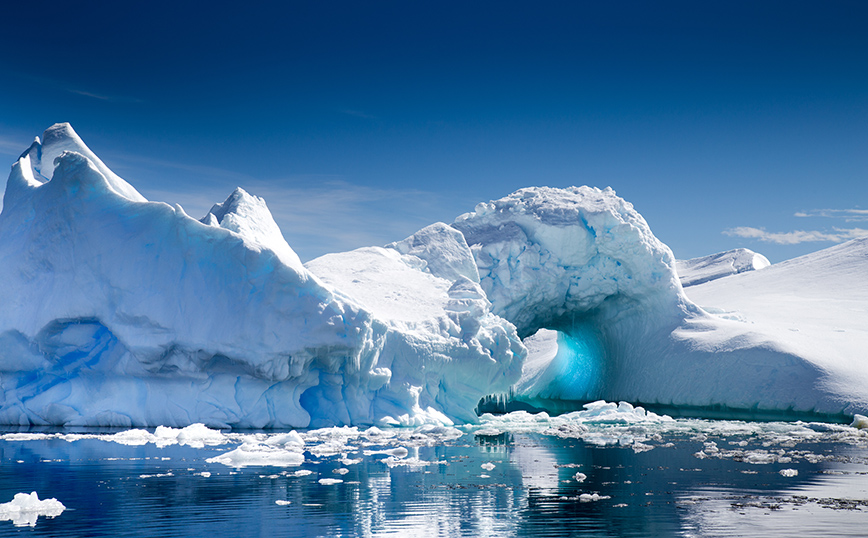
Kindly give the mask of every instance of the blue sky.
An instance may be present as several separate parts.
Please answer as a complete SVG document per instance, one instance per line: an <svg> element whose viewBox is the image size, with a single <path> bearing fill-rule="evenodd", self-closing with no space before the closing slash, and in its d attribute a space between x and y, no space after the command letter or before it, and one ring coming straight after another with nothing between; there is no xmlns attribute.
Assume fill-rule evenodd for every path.
<svg viewBox="0 0 868 538"><path fill-rule="evenodd" d="M155 2L47 2L4 5L0 49L0 155L8 164L53 122L68 121L103 160L150 199L179 203L197 217L239 185L266 199L291 246L306 260L324 253L397 240L436 220L449 222L481 201L498 198L526 185L612 187L643 214L656 234L682 259L745 245L777 262L868 232L868 3L862 2L407 2L213 3L209 6Z"/></svg>

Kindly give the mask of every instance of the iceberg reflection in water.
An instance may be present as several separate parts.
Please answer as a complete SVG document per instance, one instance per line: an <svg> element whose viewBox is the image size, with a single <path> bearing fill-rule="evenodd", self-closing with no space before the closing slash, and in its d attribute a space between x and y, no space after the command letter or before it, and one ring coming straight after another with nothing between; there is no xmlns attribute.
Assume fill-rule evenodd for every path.
<svg viewBox="0 0 868 538"><path fill-rule="evenodd" d="M868 432L847 426L813 423L764 423L671 419L637 409L600 402L581 412L554 417L521 413L482 417L481 424L458 429L439 427L380 429L336 428L290 432L219 432L202 428L112 431L6 432L0 438L0 498L36 490L42 498L55 497L68 509L54 519L38 519L33 535L150 536L371 536L394 535L439 536L646 536L827 535L832 527L838 535L862 535L868 512ZM0 537L20 532L9 522L0 522Z"/></svg>

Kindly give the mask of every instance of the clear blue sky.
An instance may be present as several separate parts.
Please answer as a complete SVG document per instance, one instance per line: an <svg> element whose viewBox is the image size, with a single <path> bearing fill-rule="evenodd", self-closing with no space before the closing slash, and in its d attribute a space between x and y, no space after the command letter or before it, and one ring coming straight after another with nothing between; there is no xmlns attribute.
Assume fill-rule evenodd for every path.
<svg viewBox="0 0 868 538"><path fill-rule="evenodd" d="M197 218L238 185L266 199L290 244L304 260L328 252L397 240L436 220L449 222L478 203L529 185L612 187L643 214L655 232L682 259L745 245L778 261L832 245L833 241L868 232L868 6L865 1L699 2L307 2L177 4L157 2L58 2L48 1L4 4L0 37L0 156L8 165L51 123L68 120L101 159L150 199L180 203Z"/></svg>

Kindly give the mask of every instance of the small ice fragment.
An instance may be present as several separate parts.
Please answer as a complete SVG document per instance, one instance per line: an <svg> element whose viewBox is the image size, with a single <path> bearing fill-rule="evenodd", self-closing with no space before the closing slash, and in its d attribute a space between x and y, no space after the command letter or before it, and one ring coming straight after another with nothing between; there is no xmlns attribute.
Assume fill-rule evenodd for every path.
<svg viewBox="0 0 868 538"><path fill-rule="evenodd" d="M37 492L34 491L29 494L23 493L19 493L15 494L13 500L6 503L0 504L0 521L5 520L11 520L14 526L18 527L25 526L35 527L37 522L38 516L53 518L58 516L67 508L55 498L39 500Z"/></svg>
<svg viewBox="0 0 868 538"><path fill-rule="evenodd" d="M475 435L480 436L486 436L488 437L501 435L503 432L495 428L483 428L474 432Z"/></svg>
<svg viewBox="0 0 868 538"><path fill-rule="evenodd" d="M495 467L495 465L489 462L481 464L481 468L487 471L490 471L494 469Z"/></svg>
<svg viewBox="0 0 868 538"><path fill-rule="evenodd" d="M341 475L344 475L348 473L349 471L348 469L344 468L333 469L333 473Z"/></svg>
<svg viewBox="0 0 868 538"><path fill-rule="evenodd" d="M786 477L794 477L798 475L798 471L795 469L783 469L778 472L783 476Z"/></svg>
<svg viewBox="0 0 868 538"><path fill-rule="evenodd" d="M480 478L486 479L491 477L490 476L486 474L482 474L481 473Z"/></svg>
<svg viewBox="0 0 868 538"><path fill-rule="evenodd" d="M209 478L211 475L211 473L207 471L204 471L197 474L205 478Z"/></svg>
<svg viewBox="0 0 868 538"><path fill-rule="evenodd" d="M279 500L275 500L275 504L276 504L280 506L286 506L291 504L291 501L284 500L278 499Z"/></svg>
<svg viewBox="0 0 868 538"><path fill-rule="evenodd" d="M597 493L590 494L584 493L579 496L580 502L593 502L601 500L610 499L610 496L600 495Z"/></svg>
<svg viewBox="0 0 868 538"><path fill-rule="evenodd" d="M855 414L851 426L858 429L868 429L868 417L859 414Z"/></svg>
<svg viewBox="0 0 868 538"><path fill-rule="evenodd" d="M580 483L584 482L587 478L588 477L584 473L578 472L574 476L576 481Z"/></svg>
<svg viewBox="0 0 868 538"><path fill-rule="evenodd" d="M398 447L393 449L385 451L389 454L398 458L403 458L407 456L409 452L406 448L402 447Z"/></svg>
<svg viewBox="0 0 868 538"><path fill-rule="evenodd" d="M292 474L292 476L299 477L307 476L313 474L313 471L305 469L300 470L296 471Z"/></svg>
<svg viewBox="0 0 868 538"><path fill-rule="evenodd" d="M340 479L328 478L321 478L318 482L323 485L333 485L338 484L343 482L344 481Z"/></svg>

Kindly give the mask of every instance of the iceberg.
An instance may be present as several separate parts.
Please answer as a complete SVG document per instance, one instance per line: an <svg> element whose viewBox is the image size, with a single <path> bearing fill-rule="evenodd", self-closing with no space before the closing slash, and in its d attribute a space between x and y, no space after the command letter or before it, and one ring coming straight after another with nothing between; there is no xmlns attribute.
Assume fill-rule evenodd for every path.
<svg viewBox="0 0 868 538"><path fill-rule="evenodd" d="M396 304L414 319L399 319L384 304L350 297L307 270L281 235L264 201L238 189L200 221L187 215L181 207L145 200L133 187L110 171L85 145L68 124L58 124L45 131L11 168L0 220L0 364L0 423L26 425L163 426L303 427L336 424L414 424L473 420L475 403L485 394L506 389L518 378L525 350L511 324L490 314L485 299L472 299L475 283L459 274L454 282L422 271L423 259L394 249L348 254L348 263L366 264L372 283L399 275L418 287Z"/></svg>
<svg viewBox="0 0 868 538"><path fill-rule="evenodd" d="M449 224L437 222L394 244L326 255L303 264L283 237L264 201L239 188L200 219L189 217L180 206L148 201L96 157L67 124L56 124L12 165L0 220L0 423L28 425L303 428L352 425L413 426L477 422L477 405L483 397L495 397L555 411L600 400L633 402L651 409L761 418L810 416L838 420L868 413L868 386L864 350L868 348L867 240L859 240L757 271L765 259L745 249L679 264L632 205L610 189L530 187L478 206ZM241 458L271 458L272 448L252 444L237 454ZM188 430L165 429L153 435L185 436Z"/></svg>

